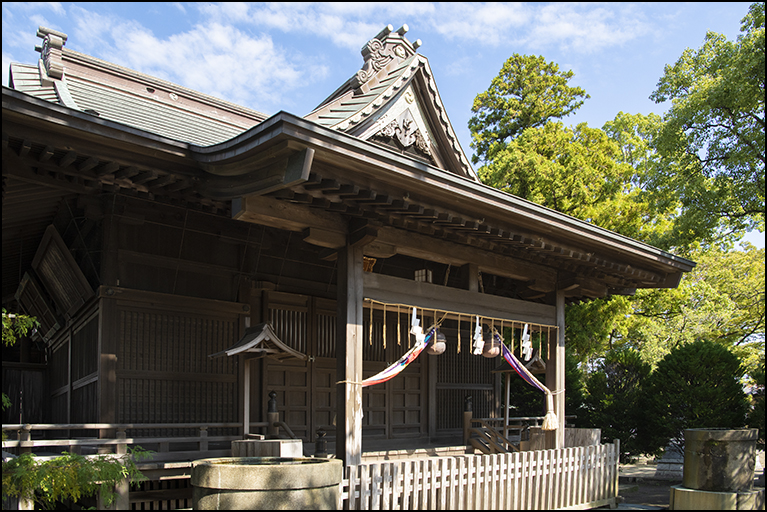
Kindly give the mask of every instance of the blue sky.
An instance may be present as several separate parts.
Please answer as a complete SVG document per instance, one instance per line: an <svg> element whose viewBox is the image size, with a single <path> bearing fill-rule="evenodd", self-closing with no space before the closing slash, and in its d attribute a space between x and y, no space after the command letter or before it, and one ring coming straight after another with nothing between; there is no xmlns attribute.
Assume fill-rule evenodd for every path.
<svg viewBox="0 0 767 512"><path fill-rule="evenodd" d="M305 116L362 66L361 47L387 24L409 26L408 40L422 40L419 52L429 60L442 99L465 153L472 155L468 126L473 98L488 87L506 59L514 53L539 55L576 74L570 83L584 88L591 97L577 113L564 119L566 124L586 123L599 128L619 112L663 114L669 106L648 100L667 64L673 64L686 48L700 48L708 29L734 40L750 4L717 2L695 3L354 3L224 4L180 3L2 3L2 81L7 86L9 62L36 63L39 54L35 52L37 26L42 25L68 34L67 47L255 109L270 115L282 110ZM764 233L749 238L756 246L764 247Z"/></svg>

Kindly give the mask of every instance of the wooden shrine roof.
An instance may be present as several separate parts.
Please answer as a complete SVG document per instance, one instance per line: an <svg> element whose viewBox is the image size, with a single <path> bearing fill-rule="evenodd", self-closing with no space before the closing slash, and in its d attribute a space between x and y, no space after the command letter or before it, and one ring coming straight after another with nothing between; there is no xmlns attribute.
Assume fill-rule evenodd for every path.
<svg viewBox="0 0 767 512"><path fill-rule="evenodd" d="M64 47L67 38L65 34L41 27L37 36L44 38L40 65L12 63L10 78L13 89L106 119L176 140L204 146L226 141L266 119L264 114L192 90Z"/></svg>
<svg viewBox="0 0 767 512"><path fill-rule="evenodd" d="M474 181L479 180L462 149L440 97L428 60L415 52L422 45L419 39L413 44L404 37L409 28L405 25L396 31L389 25L363 47L362 54L365 59L363 67L305 118L329 128L353 135L363 140L378 140L387 138L385 134L387 125L394 130L409 131L399 122L406 110L406 121L412 124L411 132L417 132L429 148L411 152L429 163ZM395 149L405 149L402 144L390 143L389 147Z"/></svg>
<svg viewBox="0 0 767 512"><path fill-rule="evenodd" d="M44 231L51 208L34 217L27 213L39 206L35 190L56 190L54 201L70 194L125 194L297 232L307 242L327 249L327 259L348 242L364 245L366 255L382 259L397 254L454 265L477 264L479 271L520 280L530 289L526 301L563 288L573 299L632 293L636 288L673 287L696 263L477 182L454 137L425 59L417 55L400 33L385 32L380 43L404 45L402 50L360 85L357 74L305 119L282 111L266 119L256 113L59 47L66 87L56 78L49 80L59 101L52 101L50 88L35 87L30 67L16 66L19 90L3 87L3 266L18 271L22 248L5 251L28 233ZM178 140L182 136L158 125L163 116L177 120L185 116L217 125L217 144ZM417 128L425 144L419 149L392 140L384 129L392 122ZM118 87L89 77L87 70L98 64L125 88L120 109L110 110L100 95L118 100ZM127 120L129 100L157 106L157 115ZM30 225L5 229L26 215ZM38 245L31 238L18 245L28 251ZM382 95L397 82L401 86L386 99ZM379 96L365 96L381 85ZM210 109L226 112L218 117L210 114ZM59 36L45 32L46 42ZM406 142L419 140L414 131ZM320 118L335 108L334 116Z"/></svg>

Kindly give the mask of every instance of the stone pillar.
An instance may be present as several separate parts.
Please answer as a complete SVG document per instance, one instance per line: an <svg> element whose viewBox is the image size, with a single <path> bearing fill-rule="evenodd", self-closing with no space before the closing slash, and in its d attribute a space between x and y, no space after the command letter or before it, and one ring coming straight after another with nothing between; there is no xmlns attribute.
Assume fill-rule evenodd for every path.
<svg viewBox="0 0 767 512"><path fill-rule="evenodd" d="M685 439L683 484L670 487L670 510L763 510L765 505L765 489L753 487L758 429L711 429L685 429Z"/></svg>
<svg viewBox="0 0 767 512"><path fill-rule="evenodd" d="M684 463L682 484L685 488L709 491L733 491L748 490L753 487L758 429L686 429L685 434Z"/></svg>

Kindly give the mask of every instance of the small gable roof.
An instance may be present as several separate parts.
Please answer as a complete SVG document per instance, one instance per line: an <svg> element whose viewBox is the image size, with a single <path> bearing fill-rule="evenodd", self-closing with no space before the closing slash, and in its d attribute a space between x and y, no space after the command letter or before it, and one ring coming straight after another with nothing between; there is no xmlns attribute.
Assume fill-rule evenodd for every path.
<svg viewBox="0 0 767 512"><path fill-rule="evenodd" d="M411 43L404 36L408 29L406 24L395 32L392 25L388 25L362 48L363 67L309 114L305 118L326 127L372 142L413 157L462 177L475 181L479 180L462 149L445 110L427 58L415 52L422 42Z"/></svg>
<svg viewBox="0 0 767 512"><path fill-rule="evenodd" d="M281 361L285 359L296 358L300 360L306 360L308 356L290 347L279 339L270 324L266 323L261 323L254 327L248 328L242 338L234 345L226 350L209 355L208 358L215 358L225 356L232 356L240 354L255 354L261 357L268 357Z"/></svg>

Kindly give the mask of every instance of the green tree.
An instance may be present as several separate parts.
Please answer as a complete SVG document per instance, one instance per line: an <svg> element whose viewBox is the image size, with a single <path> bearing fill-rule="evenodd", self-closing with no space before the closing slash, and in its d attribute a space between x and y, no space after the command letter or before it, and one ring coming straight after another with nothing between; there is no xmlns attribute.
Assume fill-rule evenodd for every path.
<svg viewBox="0 0 767 512"><path fill-rule="evenodd" d="M697 263L696 268L684 277L676 289L641 290L632 302L633 310L626 336L626 342L641 351L644 359L654 365L673 348L701 339L711 340L731 350L744 364L748 372L755 368L764 355L765 327L765 251L748 244L743 249L726 251L719 247L698 248L690 255Z"/></svg>
<svg viewBox="0 0 767 512"><path fill-rule="evenodd" d="M691 428L739 428L745 425L748 404L741 382L745 371L737 357L720 344L705 339L677 347L663 358L647 380L641 399L642 421L637 424L639 428L637 438L644 453L657 453L671 441L681 447L684 441L684 430Z"/></svg>
<svg viewBox="0 0 767 512"><path fill-rule="evenodd" d="M687 49L673 66L668 65L650 98L658 103L671 101L671 105L655 145L667 164L654 177L654 186L670 191L681 199L681 213L676 225L676 237L685 242L729 236L739 237L746 229L764 229L765 194L765 42L764 3L754 3L742 21L741 34L734 43L718 33L708 32L702 46L696 50Z"/></svg>
<svg viewBox="0 0 767 512"><path fill-rule="evenodd" d="M573 129L560 123L551 121L542 127L529 127L495 154L493 161L479 169L478 174L484 183L555 210L630 236L636 236L642 228L648 212L643 204L635 200L635 192L631 182L634 171L630 165L619 162L620 148L603 130L588 127L584 122Z"/></svg>
<svg viewBox="0 0 767 512"><path fill-rule="evenodd" d="M541 56L536 56L513 54L503 65L498 76L493 79L489 88L475 98L472 108L474 115L468 123L473 139L471 146L477 153L471 158L476 165L479 161L490 162L498 151L528 128L542 127L550 120L563 118L579 108L589 96L580 87L572 87L567 84L573 75L572 71L561 71L556 63L548 62Z"/></svg>
<svg viewBox="0 0 767 512"><path fill-rule="evenodd" d="M629 348L610 350L586 379L587 394L585 398L585 422L587 426L601 429L603 442L611 442L618 438L621 443L621 459L628 463L633 457L642 453L642 449L637 440L638 426L643 420L644 412L640 406L641 395L644 384L651 372L651 366L643 361L641 355L635 350Z"/></svg>
<svg viewBox="0 0 767 512"><path fill-rule="evenodd" d="M665 250L669 250L679 245L673 237L673 226L681 206L678 196L672 189L655 187L656 175L667 171L664 166L671 165L668 161L663 161L655 146L659 133L663 126L662 118L655 114L644 115L619 112L613 120L606 123L602 128L610 139L620 147L615 160L632 167L633 172L629 174L624 187L641 214L641 222L638 227L635 223L620 229L622 233Z"/></svg>
<svg viewBox="0 0 767 512"><path fill-rule="evenodd" d="M631 299L626 296L614 296L571 305L566 308L566 346L572 350L574 355L580 362L587 363L593 357L600 357L608 351L619 348L624 341L630 325L630 315L632 311Z"/></svg>

